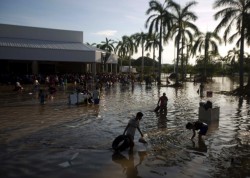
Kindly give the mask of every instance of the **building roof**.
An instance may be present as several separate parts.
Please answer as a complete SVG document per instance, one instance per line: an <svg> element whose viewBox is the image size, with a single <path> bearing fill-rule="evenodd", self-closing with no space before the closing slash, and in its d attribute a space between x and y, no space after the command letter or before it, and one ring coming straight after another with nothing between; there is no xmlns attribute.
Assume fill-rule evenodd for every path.
<svg viewBox="0 0 250 178"><path fill-rule="evenodd" d="M66 30L60 29L53 29L36 27L22 26L16 25L0 24L0 37L2 38L6 38L25 39L31 39L40 40L55 41L74 42L78 42L83 43L83 32L79 31Z"/></svg>
<svg viewBox="0 0 250 178"><path fill-rule="evenodd" d="M0 59L5 60L37 60L41 61L76 62L91 62L102 63L102 54L108 52L97 48L83 43L83 32L78 31L74 31L55 29L50 29L34 27L30 27L11 25L0 24ZM111 60L110 63L117 63L117 60Z"/></svg>
<svg viewBox="0 0 250 178"><path fill-rule="evenodd" d="M102 50L88 45L83 43L73 42L54 41L42 40L27 39L11 38L0 38L0 47L11 47L30 48L51 49L64 50L78 50L91 51L95 51L106 52Z"/></svg>

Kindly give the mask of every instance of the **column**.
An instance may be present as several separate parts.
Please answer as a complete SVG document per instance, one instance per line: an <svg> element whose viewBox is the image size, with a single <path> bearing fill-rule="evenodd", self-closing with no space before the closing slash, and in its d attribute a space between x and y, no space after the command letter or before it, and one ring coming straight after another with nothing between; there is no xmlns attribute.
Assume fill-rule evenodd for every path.
<svg viewBox="0 0 250 178"><path fill-rule="evenodd" d="M38 74L38 62L36 61L32 61L32 73L34 74Z"/></svg>
<svg viewBox="0 0 250 178"><path fill-rule="evenodd" d="M95 77L96 73L96 63L92 63L91 66L92 64L92 73Z"/></svg>

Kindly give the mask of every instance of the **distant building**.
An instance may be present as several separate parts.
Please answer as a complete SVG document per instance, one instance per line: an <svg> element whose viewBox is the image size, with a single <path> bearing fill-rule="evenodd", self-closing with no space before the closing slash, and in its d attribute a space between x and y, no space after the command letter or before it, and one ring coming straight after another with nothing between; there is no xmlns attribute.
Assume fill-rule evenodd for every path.
<svg viewBox="0 0 250 178"><path fill-rule="evenodd" d="M126 66L120 66L120 71L123 73L129 73L129 72L133 73L137 73L136 68L134 68L131 66L132 67ZM129 69L130 69L130 70L129 71Z"/></svg>
<svg viewBox="0 0 250 178"><path fill-rule="evenodd" d="M103 59L106 53L107 52L83 43L83 32L79 31L73 31L56 29L52 29L32 27L12 25L0 24L0 74L12 73L19 74L35 74L58 73L76 73L89 72L93 73L102 72ZM110 65L109 72L117 72L117 65L118 61L116 55L112 54L108 60L106 65Z"/></svg>

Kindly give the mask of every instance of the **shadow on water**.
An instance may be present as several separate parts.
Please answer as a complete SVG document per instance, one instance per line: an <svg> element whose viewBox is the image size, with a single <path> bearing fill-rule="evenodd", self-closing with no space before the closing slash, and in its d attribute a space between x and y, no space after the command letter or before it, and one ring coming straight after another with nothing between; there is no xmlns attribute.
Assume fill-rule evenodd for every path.
<svg viewBox="0 0 250 178"><path fill-rule="evenodd" d="M205 92L203 98L197 94L198 84L186 83L183 88L160 87L153 85L149 89L142 84L136 83L133 87L116 85L110 88L101 90L101 101L99 105L82 105L78 106L68 105L67 97L70 90L59 90L53 100L48 99L44 105L40 105L39 101L36 95L28 89L22 93L15 93L5 88L0 93L0 149L1 163L0 174L6 177L61 177L65 175L73 177L151 177L224 177L245 177L250 176L250 153L249 149L250 133L250 107L249 100L232 96L220 95L218 91L230 91L238 84L230 78L213 78L213 83L205 86L204 91L213 91L213 97L207 97ZM123 152L117 155L111 151L111 143L116 136L122 134L130 118L135 116L138 111L142 111L145 115L140 123L141 130L147 135L149 146L143 154L136 150L131 156ZM185 128L185 124L190 121L198 120L198 113L199 101L211 100L214 106L220 106L220 120L208 123L209 129L206 136L201 140L196 137L193 142L189 139L193 134ZM169 99L167 113L157 113L153 112L159 98L164 91ZM139 139L138 132L135 136L135 140Z"/></svg>

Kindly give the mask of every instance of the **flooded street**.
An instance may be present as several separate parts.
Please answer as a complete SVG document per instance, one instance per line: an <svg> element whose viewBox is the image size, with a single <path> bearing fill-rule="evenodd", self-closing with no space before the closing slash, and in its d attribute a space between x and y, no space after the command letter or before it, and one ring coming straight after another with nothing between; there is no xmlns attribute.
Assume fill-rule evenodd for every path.
<svg viewBox="0 0 250 178"><path fill-rule="evenodd" d="M109 89L102 89L100 105L68 105L68 94L73 89L58 90L54 99L46 101L45 105L40 105L39 100L29 86L25 86L25 91L21 93L15 93L10 86L1 86L0 109L0 155L1 161L0 174L2 178L15 177L44 177L48 178L63 177L113 178L138 177L146 178L169 177L195 177L199 178L210 177L250 177L250 101L239 97L223 95L219 91L230 91L237 87L237 83L226 77L213 78L213 82L205 86L205 91L209 90L213 91L213 96L201 98L197 93L199 86L191 82L185 83L183 88L161 87L154 85L150 88L136 82L135 87L127 86L122 86L118 83ZM139 136L137 131L135 137L136 144L133 155L129 155L127 151L114 155L111 146L115 137L122 134L130 118L135 116L138 111L144 112L144 116L140 123L141 130L146 135L147 145L138 142ZM198 120L199 102L209 100L216 106L220 107L220 120L208 123L209 129L207 135L203 138L205 142L199 142L197 137L191 142L192 131L186 129L185 126L188 121L194 121ZM169 99L167 115L153 112L159 98L164 91Z"/></svg>

